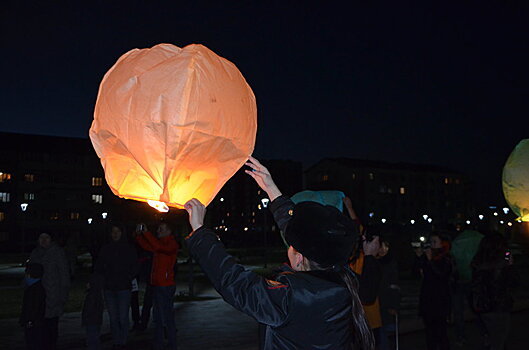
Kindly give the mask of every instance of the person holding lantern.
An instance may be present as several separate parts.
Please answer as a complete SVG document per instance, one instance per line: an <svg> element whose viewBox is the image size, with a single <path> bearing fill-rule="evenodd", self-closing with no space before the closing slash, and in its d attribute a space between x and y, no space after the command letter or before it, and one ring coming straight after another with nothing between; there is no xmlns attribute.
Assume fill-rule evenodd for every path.
<svg viewBox="0 0 529 350"><path fill-rule="evenodd" d="M355 276L347 267L347 262L358 241L358 227L352 220L341 213L338 209L313 202L302 202L295 205L288 197L283 196L275 184L268 170L252 157L247 164L252 170L246 171L268 195L271 201L270 207L279 226L285 233L285 238L289 245L288 254L290 264L276 279L266 279L237 264L227 252L213 231L203 226L206 207L196 199L189 200L185 205L193 231L186 239L190 251L224 299L233 306L266 326L264 334L264 349L298 349L317 348L340 349L374 349L374 342L357 292L358 284Z"/></svg>

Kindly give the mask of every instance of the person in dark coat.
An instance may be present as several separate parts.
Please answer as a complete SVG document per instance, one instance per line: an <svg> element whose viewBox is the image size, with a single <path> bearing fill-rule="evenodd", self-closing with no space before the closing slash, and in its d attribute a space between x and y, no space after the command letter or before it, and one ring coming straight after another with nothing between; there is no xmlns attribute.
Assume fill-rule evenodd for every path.
<svg viewBox="0 0 529 350"><path fill-rule="evenodd" d="M111 242L102 247L96 263L95 272L104 276L104 298L111 324L113 343L115 347L121 347L125 346L129 329L129 313L132 285L132 281L137 274L138 268L138 262L136 250L134 246L128 242L121 226L117 224L113 224L111 230Z"/></svg>
<svg viewBox="0 0 529 350"><path fill-rule="evenodd" d="M485 237L481 241L477 252L471 264L472 268L471 302L473 308L484 324L486 332L483 337L489 344L491 350L504 350L508 338L510 323L510 315L513 305L512 290L519 285L519 277L513 266L513 260L504 237L496 233Z"/></svg>
<svg viewBox="0 0 529 350"><path fill-rule="evenodd" d="M377 342L380 350L396 348L392 337L388 340L389 335L394 335L396 331L396 317L400 308L400 289L397 263L394 257L393 251L390 247L390 242L383 238L381 244L377 257L381 267L381 277L379 297L380 303L380 310L382 322L382 326L379 333L379 338Z"/></svg>
<svg viewBox="0 0 529 350"><path fill-rule="evenodd" d="M450 245L448 241L437 234L430 235L430 243L431 247L424 249L423 254L418 257L418 267L423 278L421 286L419 305L419 314L422 318L425 326L426 341L428 350L442 350L449 349L449 343L447 325L450 312L450 285L453 267L453 263L449 253L450 249Z"/></svg>
<svg viewBox="0 0 529 350"><path fill-rule="evenodd" d="M92 274L89 281L82 311L82 326L85 327L87 339L87 348L90 350L101 350L101 345L100 340L101 328L103 317L104 304L103 297L103 291L104 279L102 275L98 274Z"/></svg>
<svg viewBox="0 0 529 350"><path fill-rule="evenodd" d="M50 234L46 233L41 233L38 239L38 246L32 251L29 259L31 263L38 263L42 265L44 269L42 284L46 292L46 307L44 329L44 348L55 349L57 343L59 318L63 314L65 305L68 299L69 291L71 284L68 261L64 249L54 242Z"/></svg>
<svg viewBox="0 0 529 350"><path fill-rule="evenodd" d="M351 219L345 216L337 208L313 202L302 202L295 205L277 189L268 170L255 159L251 158L248 164L254 171L247 171L270 197L270 207L275 217L278 212L291 216L285 232L285 239L289 245L288 256L290 264L285 271L274 279L266 279L236 263L234 258L228 255L223 245L211 230L203 226L206 208L195 198L185 204L193 231L186 239L190 251L224 299L234 307L266 325L264 336L264 349L356 349L371 350L374 346L374 339L367 323L357 291L358 286L354 275L347 267L347 262L358 239L358 227Z"/></svg>
<svg viewBox="0 0 529 350"><path fill-rule="evenodd" d="M24 329L26 345L27 349L41 349L43 344L43 338L46 304L46 297L44 288L41 281L43 275L44 269L41 264L33 263L29 263L26 268L25 280L24 281L26 287L24 291L22 308L19 323Z"/></svg>

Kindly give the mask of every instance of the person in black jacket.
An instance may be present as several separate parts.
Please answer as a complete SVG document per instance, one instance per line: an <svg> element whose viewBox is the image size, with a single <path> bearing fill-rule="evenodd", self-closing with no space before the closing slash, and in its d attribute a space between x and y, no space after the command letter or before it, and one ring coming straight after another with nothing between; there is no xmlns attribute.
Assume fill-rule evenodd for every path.
<svg viewBox="0 0 529 350"><path fill-rule="evenodd" d="M109 315L113 341L115 347L120 347L125 346L129 329L129 313L132 285L132 281L137 274L138 268L138 261L135 247L127 241L124 231L119 224L113 224L111 230L111 242L103 246L96 262L95 272L104 276L104 298L107 309Z"/></svg>
<svg viewBox="0 0 529 350"><path fill-rule="evenodd" d="M510 325L510 314L512 310L513 302L512 290L519 285L519 278L513 266L513 259L507 247L506 239L498 233L484 237L481 241L478 250L471 263L472 268L471 301L473 309L478 315L485 326L486 332L483 339L489 342L490 350L497 350L504 349L508 336Z"/></svg>
<svg viewBox="0 0 529 350"><path fill-rule="evenodd" d="M24 280L26 287L24 291L23 302L19 323L24 329L26 344L27 349L41 349L43 342L44 324L45 320L46 298L44 287L42 286L41 279L43 275L44 269L42 265L37 263L29 263L26 268L26 275Z"/></svg>
<svg viewBox="0 0 529 350"><path fill-rule="evenodd" d="M84 302L82 312L82 326L85 327L87 339L87 348L90 350L101 350L100 335L104 309L103 294L103 289L104 279L102 275L95 273L91 275L87 288L87 291Z"/></svg>
<svg viewBox="0 0 529 350"><path fill-rule="evenodd" d="M357 282L351 271L347 269L347 262L359 235L357 226L335 208L312 202L303 202L295 205L277 189L268 170L253 158L247 165L253 170L247 171L270 197L270 207L280 227L286 223L285 238L289 245L288 254L290 266L274 280L266 279L235 263L234 258L228 255L224 247L215 234L203 225L206 208L195 198L185 204L193 231L186 239L189 249L217 290L229 304L266 325L264 336L264 349L308 349L312 348L339 349L373 349L374 341L366 321L357 291Z"/></svg>
<svg viewBox="0 0 529 350"><path fill-rule="evenodd" d="M450 247L448 240L438 234L431 234L430 239L431 247L424 249L424 253L418 257L418 266L423 279L421 285L419 304L419 315L422 317L425 328L426 341L428 350L444 350L449 349L449 344L447 324L450 311L450 285L453 267L453 263L449 253Z"/></svg>

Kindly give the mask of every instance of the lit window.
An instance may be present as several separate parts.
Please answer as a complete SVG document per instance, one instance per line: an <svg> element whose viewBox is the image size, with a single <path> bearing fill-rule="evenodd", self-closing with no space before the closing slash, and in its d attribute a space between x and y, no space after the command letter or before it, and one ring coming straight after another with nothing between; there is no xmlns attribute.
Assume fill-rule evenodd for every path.
<svg viewBox="0 0 529 350"><path fill-rule="evenodd" d="M328 181L329 177L328 175L323 175L322 177L322 181Z"/></svg>
<svg viewBox="0 0 529 350"><path fill-rule="evenodd" d="M374 173L369 173L368 176L370 180L374 180Z"/></svg>
<svg viewBox="0 0 529 350"><path fill-rule="evenodd" d="M98 204L102 204L103 200L103 196L99 194L92 194L92 200L93 202Z"/></svg>
<svg viewBox="0 0 529 350"><path fill-rule="evenodd" d="M58 212L55 212L50 216L50 220L58 220L59 218L59 214Z"/></svg>
<svg viewBox="0 0 529 350"><path fill-rule="evenodd" d="M445 177L444 179L444 183L447 184L449 183L449 178Z"/></svg>
<svg viewBox="0 0 529 350"><path fill-rule="evenodd" d="M0 172L0 183L9 181L10 179L11 181L11 174L7 173Z"/></svg>
<svg viewBox="0 0 529 350"><path fill-rule="evenodd" d="M4 212L0 212L0 222L4 221L5 219L5 213Z"/></svg>
<svg viewBox="0 0 529 350"><path fill-rule="evenodd" d="M78 220L80 217L80 213L76 212L71 212L70 215L70 219L73 220Z"/></svg>
<svg viewBox="0 0 529 350"><path fill-rule="evenodd" d="M406 191L405 187L400 187L400 194L402 194L402 195L406 193Z"/></svg>
<svg viewBox="0 0 529 350"><path fill-rule="evenodd" d="M103 179L100 177L92 177L92 185L93 187L97 187L102 186L103 182Z"/></svg>
<svg viewBox="0 0 529 350"><path fill-rule="evenodd" d="M34 182L35 178L34 179L34 174L25 174L24 177L24 181L29 182Z"/></svg>
<svg viewBox="0 0 529 350"><path fill-rule="evenodd" d="M27 200L35 200L35 194L33 193L24 193L24 199Z"/></svg>
<svg viewBox="0 0 529 350"><path fill-rule="evenodd" d="M0 192L0 202L10 202L10 193L4 192Z"/></svg>
<svg viewBox="0 0 529 350"><path fill-rule="evenodd" d="M352 175L352 179L355 180L356 179L356 175L354 172Z"/></svg>
<svg viewBox="0 0 529 350"><path fill-rule="evenodd" d="M230 215L229 211L226 215L228 218Z"/></svg>
<svg viewBox="0 0 529 350"><path fill-rule="evenodd" d="M252 212L252 216L255 216L255 212Z"/></svg>

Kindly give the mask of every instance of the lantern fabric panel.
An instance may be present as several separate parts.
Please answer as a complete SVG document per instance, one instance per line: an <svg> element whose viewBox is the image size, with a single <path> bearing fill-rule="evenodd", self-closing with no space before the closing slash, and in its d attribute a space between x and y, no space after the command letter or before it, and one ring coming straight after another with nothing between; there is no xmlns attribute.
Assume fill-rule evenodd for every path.
<svg viewBox="0 0 529 350"><path fill-rule="evenodd" d="M522 221L529 222L529 139L524 139L517 145L510 155L504 167L503 172L502 185L505 198L510 207L519 217Z"/></svg>
<svg viewBox="0 0 529 350"><path fill-rule="evenodd" d="M207 205L226 182L244 163L254 150L257 125L257 111L254 94L242 75L232 63L220 57L202 45L189 45L182 49L169 44L160 44L150 49L132 50L122 56L103 78L99 90L90 137L104 168L107 182L114 193L121 197L143 201L153 200L165 202L169 206L180 207L191 198L196 198Z"/></svg>

